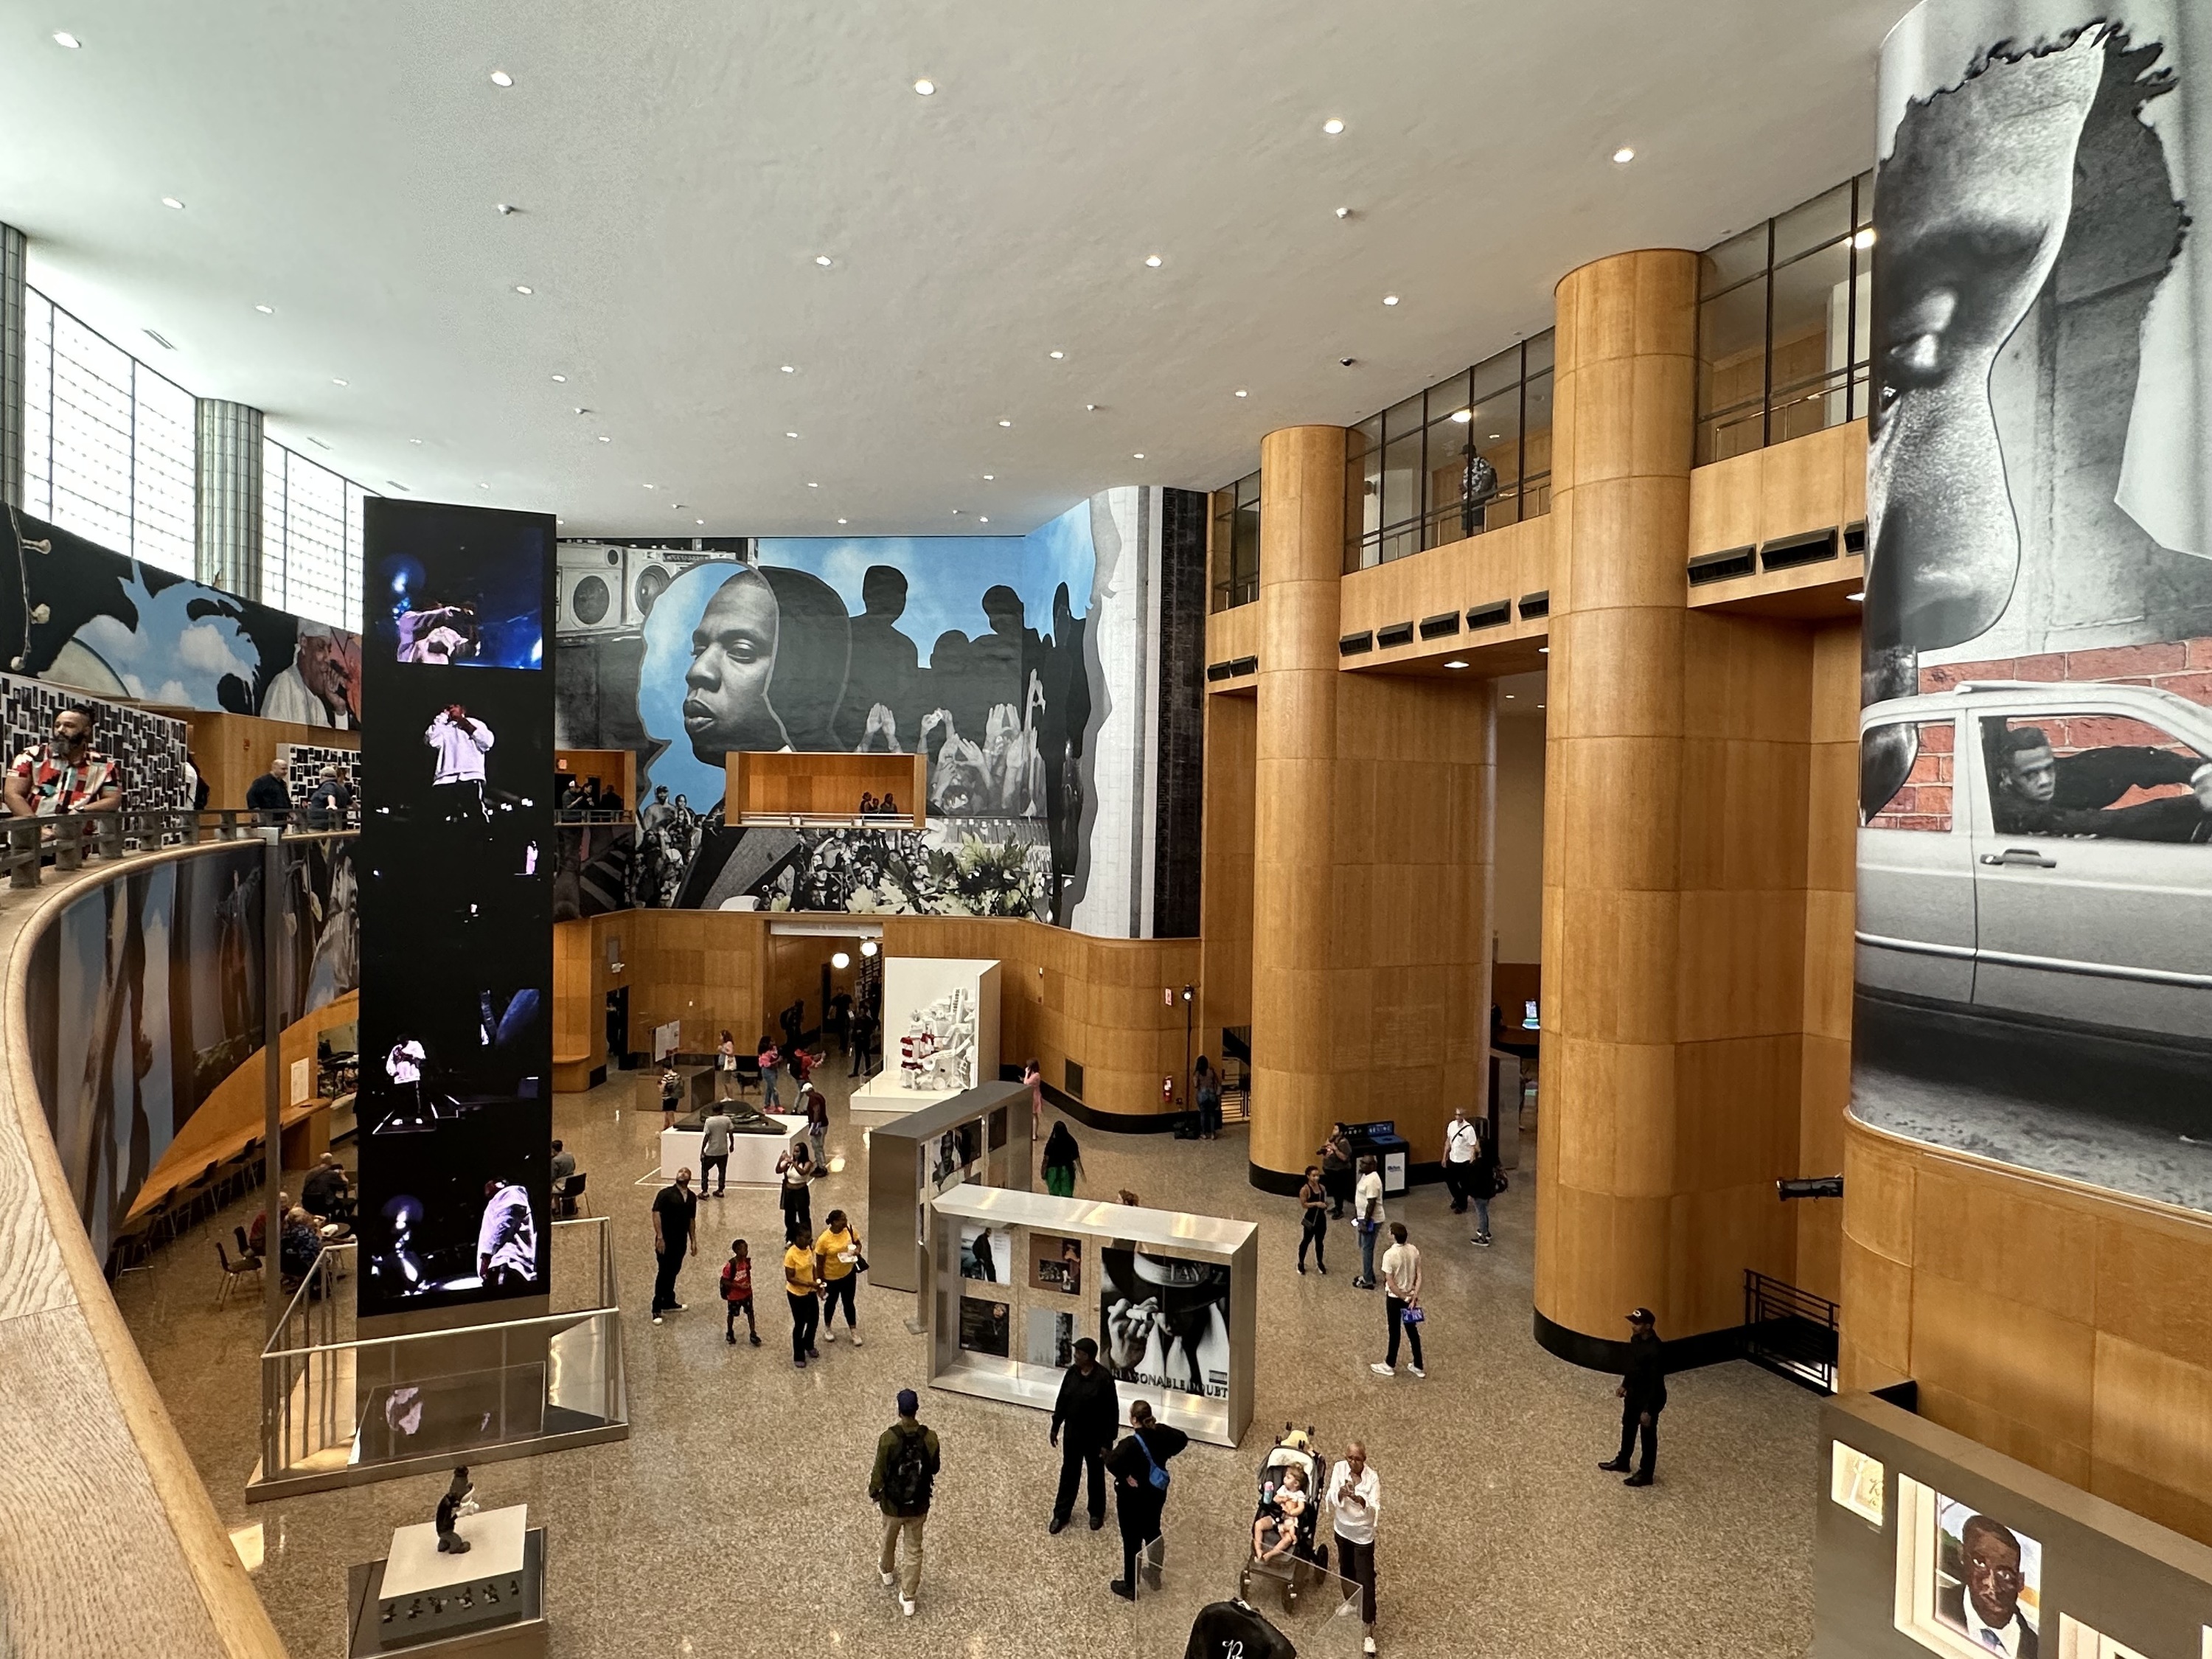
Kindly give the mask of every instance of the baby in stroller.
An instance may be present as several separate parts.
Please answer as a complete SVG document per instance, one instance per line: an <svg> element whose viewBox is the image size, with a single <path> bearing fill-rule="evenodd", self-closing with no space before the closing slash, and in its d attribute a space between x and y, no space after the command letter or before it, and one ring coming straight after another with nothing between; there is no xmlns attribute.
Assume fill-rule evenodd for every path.
<svg viewBox="0 0 2212 1659"><path fill-rule="evenodd" d="M1284 1435L1268 1452L1260 1472L1260 1496L1253 1522L1251 1558L1240 1578L1240 1595L1252 1601L1256 1582L1265 1580L1275 1583L1285 1611L1295 1612L1298 1595L1310 1579L1309 1567L1326 1568L1325 1547L1316 1547L1319 1481L1323 1462L1315 1447L1311 1430L1299 1431L1286 1425Z"/></svg>

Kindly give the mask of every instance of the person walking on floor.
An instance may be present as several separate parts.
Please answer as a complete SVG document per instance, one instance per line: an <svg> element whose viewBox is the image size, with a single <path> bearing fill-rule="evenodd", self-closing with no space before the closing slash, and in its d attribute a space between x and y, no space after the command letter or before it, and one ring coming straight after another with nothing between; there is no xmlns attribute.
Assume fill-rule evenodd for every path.
<svg viewBox="0 0 2212 1659"><path fill-rule="evenodd" d="M1326 1492L1333 1514L1339 1569L1342 1577L1358 1587L1360 1613L1364 1627L1364 1651L1376 1653L1376 1590L1374 1550L1380 1501L1379 1478L1368 1462L1364 1443L1355 1440L1347 1444L1345 1458L1335 1465ZM1353 1603L1348 1594L1339 1613L1348 1613Z"/></svg>
<svg viewBox="0 0 2212 1659"><path fill-rule="evenodd" d="M717 1098L723 1100L735 1099L737 1094L737 1048L730 1031L726 1028L721 1030L717 1049Z"/></svg>
<svg viewBox="0 0 2212 1659"><path fill-rule="evenodd" d="M724 1109L724 1103L718 1099L714 1112L703 1120L701 1158L700 1196L708 1195L710 1179L715 1182L712 1194L720 1197L726 1191L726 1169L735 1122Z"/></svg>
<svg viewBox="0 0 2212 1659"><path fill-rule="evenodd" d="M769 1036L763 1034L757 1047L757 1057L764 1091L764 1111L775 1114L780 1103L778 1074L782 1058L781 1051Z"/></svg>
<svg viewBox="0 0 2212 1659"><path fill-rule="evenodd" d="M664 1115L663 1130L672 1129L675 1126L682 1089L681 1075L671 1061L664 1065L660 1083L661 1103Z"/></svg>
<svg viewBox="0 0 2212 1659"><path fill-rule="evenodd" d="M826 1138L830 1118L826 1096L812 1084L811 1079L800 1085L798 1101L808 1122L808 1133L813 1150L812 1160L817 1170L826 1169Z"/></svg>
<svg viewBox="0 0 2212 1659"><path fill-rule="evenodd" d="M1372 1155L1360 1157L1358 1165L1359 1174L1355 1190L1355 1225L1359 1242L1361 1268L1353 1283L1356 1288L1372 1289L1375 1285L1375 1243L1386 1220L1382 1202L1382 1180L1376 1158Z"/></svg>
<svg viewBox="0 0 2212 1659"><path fill-rule="evenodd" d="M1480 1136L1481 1146L1469 1179L1469 1195L1475 1211L1476 1226L1469 1242L1486 1249L1492 1244L1489 1208L1491 1200L1503 1187L1503 1178L1492 1137L1486 1133Z"/></svg>
<svg viewBox="0 0 2212 1659"><path fill-rule="evenodd" d="M878 1569L883 1585L896 1591L903 1615L915 1614L923 1563L924 1530L942 1460L938 1435L918 1422L918 1397L912 1389L904 1389L896 1396L897 1421L878 1438L868 1496L877 1504L884 1522Z"/></svg>
<svg viewBox="0 0 2212 1659"><path fill-rule="evenodd" d="M1146 1588L1160 1589L1163 1549L1161 1540L1163 1511L1170 1481L1166 1463L1188 1445L1188 1437L1181 1431L1155 1422L1150 1404L1139 1398L1127 1408L1132 1431L1117 1444L1106 1460L1106 1470L1113 1478L1122 1549L1122 1576L1109 1583L1113 1595L1135 1601L1140 1554Z"/></svg>
<svg viewBox="0 0 2212 1659"><path fill-rule="evenodd" d="M750 1263L747 1241L741 1237L732 1240L730 1258L725 1264L720 1277L720 1291L726 1306L726 1341L733 1346L736 1343L735 1323L741 1312L747 1322L750 1346L761 1346L755 1317Z"/></svg>
<svg viewBox="0 0 2212 1659"><path fill-rule="evenodd" d="M1630 1486L1645 1486L1653 1483L1656 1454L1658 1417L1667 1403L1663 1345L1656 1335L1655 1316L1649 1308L1638 1307L1626 1316L1632 1328L1626 1369L1615 1395L1623 1401L1620 1444L1614 1458L1599 1465L1601 1469L1621 1474L1629 1471L1631 1453L1637 1437L1641 1435L1641 1461L1622 1484Z"/></svg>
<svg viewBox="0 0 2212 1659"><path fill-rule="evenodd" d="M813 1249L804 1231L795 1226L787 1231L783 1269L793 1329L793 1349L795 1369L805 1370L809 1359L820 1358L815 1342L820 1312L820 1285Z"/></svg>
<svg viewBox="0 0 2212 1659"><path fill-rule="evenodd" d="M1042 1117L1043 1107L1043 1079L1040 1062L1033 1057L1025 1063L1020 1081L1030 1091L1032 1111L1032 1140L1042 1133Z"/></svg>
<svg viewBox="0 0 2212 1659"><path fill-rule="evenodd" d="M1325 1243L1330 1201L1323 1182L1323 1173L1318 1165L1309 1165L1298 1195L1301 1206L1301 1227L1297 1265L1299 1274L1304 1275L1308 1249L1311 1247L1319 1272L1326 1277Z"/></svg>
<svg viewBox="0 0 2212 1659"><path fill-rule="evenodd" d="M857 1328L854 1291L863 1259L860 1238L842 1209L833 1209L826 1218L825 1228L815 1243L817 1272L823 1287L823 1340L835 1343L834 1319L841 1304L844 1309L851 1345L856 1348L865 1345Z"/></svg>
<svg viewBox="0 0 2212 1659"><path fill-rule="evenodd" d="M1465 1213L1470 1194L1470 1182L1480 1139L1476 1124L1469 1118L1464 1106L1457 1107L1445 1131L1443 1174L1450 1195L1452 1212L1455 1214Z"/></svg>
<svg viewBox="0 0 2212 1659"><path fill-rule="evenodd" d="M696 1254L695 1219L697 1197L690 1190L691 1170L687 1167L680 1169L673 1182L662 1189L653 1202L652 1217L658 1268L651 1310L653 1324L662 1324L666 1311L681 1310L683 1304L675 1297L676 1279L687 1252Z"/></svg>
<svg viewBox="0 0 2212 1659"><path fill-rule="evenodd" d="M1073 1197L1081 1160L1078 1142L1064 1121L1059 1121L1047 1139L1042 1158L1042 1171L1047 1192L1060 1197Z"/></svg>
<svg viewBox="0 0 2212 1659"><path fill-rule="evenodd" d="M1198 1131L1201 1139L1216 1139L1221 1126L1221 1079L1213 1070L1207 1056L1200 1054L1195 1062L1193 1073L1193 1094L1197 1110Z"/></svg>
<svg viewBox="0 0 2212 1659"><path fill-rule="evenodd" d="M787 1234L795 1227L803 1237L811 1237L811 1184L817 1171L810 1153L807 1143L802 1140L791 1145L778 1160L775 1171L780 1178L780 1196Z"/></svg>
<svg viewBox="0 0 2212 1659"><path fill-rule="evenodd" d="M1096 1532L1104 1525L1106 1504L1103 1458L1120 1425L1121 1412L1116 1385L1111 1373L1097 1363L1097 1344L1087 1335L1074 1343L1074 1364L1064 1372L1051 1422L1050 1443L1061 1449L1061 1470L1048 1532L1055 1535L1069 1525L1079 1485L1086 1483L1090 1528Z"/></svg>
<svg viewBox="0 0 2212 1659"><path fill-rule="evenodd" d="M1420 1304L1421 1274L1420 1251L1408 1241L1408 1230L1403 1222L1389 1224L1393 1243L1384 1253L1381 1265L1385 1292L1388 1343L1385 1361L1370 1366L1377 1375L1394 1376L1402 1335L1411 1346L1411 1362L1407 1369L1414 1378L1425 1378L1420 1328L1425 1317Z"/></svg>
<svg viewBox="0 0 2212 1659"><path fill-rule="evenodd" d="M1325 1185L1332 1199L1331 1219L1343 1219L1346 1206L1353 1194L1353 1163L1347 1129L1341 1121L1334 1123L1330 1134L1318 1150Z"/></svg>

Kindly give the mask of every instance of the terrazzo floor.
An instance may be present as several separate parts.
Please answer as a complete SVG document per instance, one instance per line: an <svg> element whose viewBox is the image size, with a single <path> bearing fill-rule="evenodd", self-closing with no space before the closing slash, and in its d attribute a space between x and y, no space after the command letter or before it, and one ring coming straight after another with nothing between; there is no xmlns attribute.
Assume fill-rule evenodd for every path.
<svg viewBox="0 0 2212 1659"><path fill-rule="evenodd" d="M1380 1297L1352 1289L1358 1251L1348 1224L1331 1230L1329 1276L1295 1273L1296 1208L1249 1187L1242 1132L1206 1144L1076 1130L1085 1158L1083 1195L1133 1188L1148 1206L1255 1219L1262 1228L1255 1419L1242 1449L1195 1446L1175 1464L1164 1594L1132 1608L1106 1592L1119 1564L1115 1528L1045 1533L1058 1463L1043 1413L924 1390L922 1414L944 1446L918 1615L904 1620L876 1577L877 1516L864 1494L874 1445L900 1387L919 1383L922 1340L904 1330L912 1297L861 1289L862 1350L838 1342L804 1373L790 1365L787 1319L771 1272L762 1274L762 1347L725 1346L714 1278L730 1237L779 1237L778 1211L765 1188L702 1201L702 1252L678 1285L688 1307L657 1329L645 1317L653 1269L647 1185L659 1115L635 1112L629 1075L588 1095L558 1097L555 1126L590 1174L596 1209L616 1218L634 1431L627 1441L478 1468L485 1506L523 1501L549 1533L548 1609L555 1656L826 1655L1176 1659L1195 1607L1233 1589L1262 1453L1285 1420L1312 1425L1331 1455L1362 1437L1383 1484L1378 1554L1381 1652L1456 1659L1802 1656L1811 1649L1811 1540L1818 1484L1815 1398L1744 1363L1672 1378L1656 1486L1632 1492L1593 1466L1613 1452L1619 1417L1610 1380L1553 1359L1530 1337L1532 1162L1492 1209L1496 1248L1477 1250L1437 1187L1391 1202L1425 1253L1427 1380L1372 1376L1384 1333ZM248 1506L243 1490L257 1455L258 1304L243 1295L216 1311L216 1268L205 1227L158 1252L153 1271L126 1275L118 1297L226 1525L262 1527L258 1589L294 1656L342 1656L347 1565L384 1555L392 1527L428 1518L445 1480L432 1475ZM816 1189L813 1212L866 1211L865 1149L833 1077L831 1147L849 1163ZM1308 1658L1358 1649L1358 1621L1334 1619L1297 1633ZM224 1241L244 1205L211 1224Z"/></svg>

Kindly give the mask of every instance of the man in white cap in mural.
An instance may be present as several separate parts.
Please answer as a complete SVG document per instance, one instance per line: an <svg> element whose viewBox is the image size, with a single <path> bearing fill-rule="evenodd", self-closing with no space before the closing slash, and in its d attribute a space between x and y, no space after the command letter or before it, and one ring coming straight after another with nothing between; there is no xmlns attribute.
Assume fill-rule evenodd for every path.
<svg viewBox="0 0 2212 1659"><path fill-rule="evenodd" d="M311 726L349 729L353 722L348 702L348 682L335 631L324 624L303 621L300 624L294 662L274 678L263 693L261 717Z"/></svg>

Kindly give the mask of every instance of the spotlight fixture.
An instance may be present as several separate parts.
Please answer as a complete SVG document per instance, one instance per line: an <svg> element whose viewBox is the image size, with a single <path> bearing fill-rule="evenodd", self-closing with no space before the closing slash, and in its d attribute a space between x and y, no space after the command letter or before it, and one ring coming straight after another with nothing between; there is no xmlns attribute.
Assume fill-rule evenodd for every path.
<svg viewBox="0 0 2212 1659"><path fill-rule="evenodd" d="M1325 135L1334 136L1341 134L1345 129L1345 122L1340 118L1332 117L1325 120L1321 127Z"/></svg>
<svg viewBox="0 0 2212 1659"><path fill-rule="evenodd" d="M510 216L517 211L516 208L511 204L501 202L495 204L495 211L501 216Z"/></svg>
<svg viewBox="0 0 2212 1659"><path fill-rule="evenodd" d="M1334 216L1340 221L1346 220L1352 216L1352 210L1348 206L1339 206L1334 210Z"/></svg>
<svg viewBox="0 0 2212 1659"><path fill-rule="evenodd" d="M861 944L860 953L865 957L874 957L878 952L878 945L874 939L864 939Z"/></svg>
<svg viewBox="0 0 2212 1659"><path fill-rule="evenodd" d="M73 34L66 31L56 31L52 37L55 43L64 49L77 50L81 48L82 41Z"/></svg>
<svg viewBox="0 0 2212 1659"><path fill-rule="evenodd" d="M1395 294L1383 295L1382 302L1385 307L1395 307L1400 301L1400 296Z"/></svg>
<svg viewBox="0 0 2212 1659"><path fill-rule="evenodd" d="M503 70L495 70L490 73L489 78L492 84L501 88L512 88L514 83L514 77L507 72Z"/></svg>
<svg viewBox="0 0 2212 1659"><path fill-rule="evenodd" d="M1461 659L1452 659L1445 662L1443 665L1448 670L1456 671L1468 669L1470 665L1467 661Z"/></svg>
<svg viewBox="0 0 2212 1659"><path fill-rule="evenodd" d="M842 971L850 967L851 958L848 952L841 950L833 953L831 959L832 969Z"/></svg>
<svg viewBox="0 0 2212 1659"><path fill-rule="evenodd" d="M1095 403L1087 403L1085 406L1086 412L1095 412L1098 407Z"/></svg>
<svg viewBox="0 0 2212 1659"><path fill-rule="evenodd" d="M1048 355L1053 360L1063 360L1065 355L1063 351L1059 349L1053 349Z"/></svg>
<svg viewBox="0 0 2212 1659"><path fill-rule="evenodd" d="M833 264L832 257L826 255L817 255L814 263L818 266L827 268Z"/></svg>
<svg viewBox="0 0 2212 1659"><path fill-rule="evenodd" d="M1473 417L1473 410L1468 409L1461 409L1452 412L1449 418L1454 422L1462 424L1469 423Z"/></svg>
<svg viewBox="0 0 2212 1659"><path fill-rule="evenodd" d="M185 204L179 199L172 196L165 196L160 199L162 205L174 210L182 210Z"/></svg>
<svg viewBox="0 0 2212 1659"><path fill-rule="evenodd" d="M514 291L521 295L531 295L534 290L529 284L516 284Z"/></svg>
<svg viewBox="0 0 2212 1659"><path fill-rule="evenodd" d="M913 89L918 94L925 97L933 95L937 89L935 83L931 79L922 78L913 82Z"/></svg>
<svg viewBox="0 0 2212 1659"><path fill-rule="evenodd" d="M257 303L254 308L258 313L266 315L274 314L274 307L265 303Z"/></svg>
<svg viewBox="0 0 2212 1659"><path fill-rule="evenodd" d="M1871 226L1858 229L1852 239L1854 246L1862 251L1873 247L1876 240L1875 232Z"/></svg>
<svg viewBox="0 0 2212 1659"><path fill-rule="evenodd" d="M1624 145L1615 150L1612 155L1613 161L1618 165L1625 165L1632 161L1636 156L1636 151L1631 147Z"/></svg>

